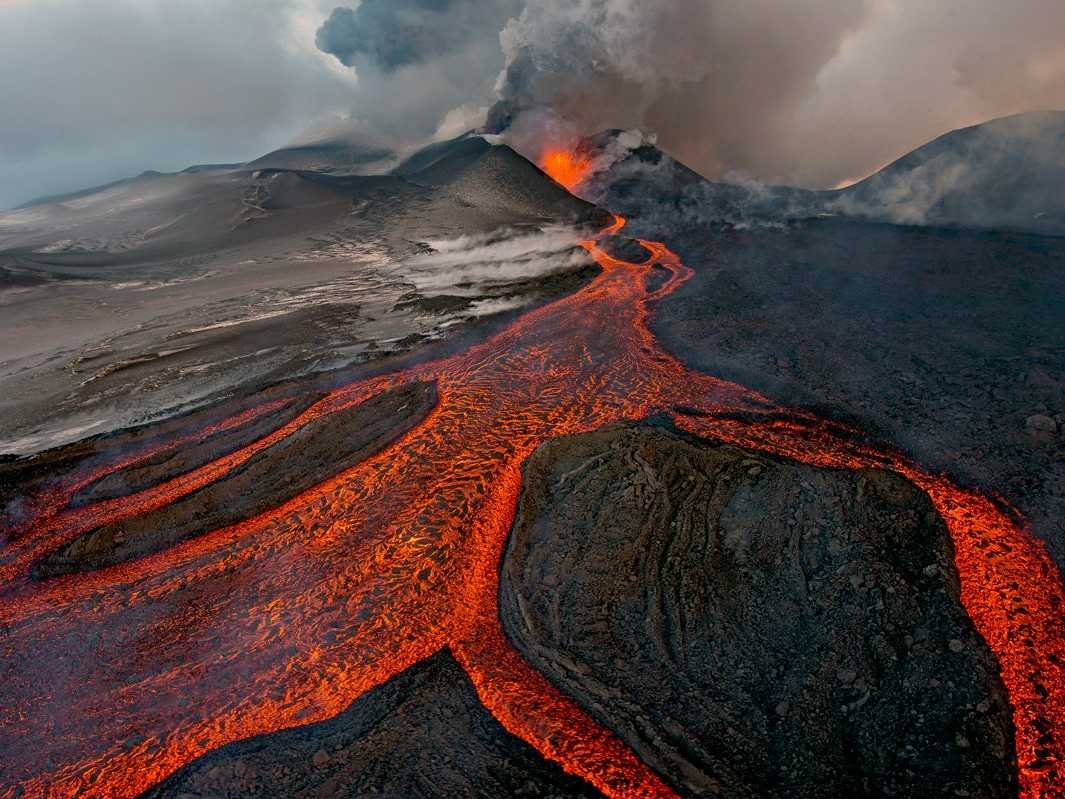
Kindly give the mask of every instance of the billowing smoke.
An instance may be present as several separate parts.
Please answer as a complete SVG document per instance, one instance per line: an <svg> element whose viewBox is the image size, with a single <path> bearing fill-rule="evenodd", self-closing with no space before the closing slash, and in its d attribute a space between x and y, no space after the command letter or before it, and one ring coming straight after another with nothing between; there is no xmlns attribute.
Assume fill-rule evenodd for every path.
<svg viewBox="0 0 1065 799"><path fill-rule="evenodd" d="M492 123L510 123L509 139L534 158L547 138L592 133L607 127L653 131L663 147L708 177L747 177L820 188L859 178L946 131L1021 111L1065 108L1065 3L1060 0L481 0L218 0L188 4L154 0L103 0L93 3L0 0L0 30L16 31L0 50L0 207L154 169L179 169L193 162L244 160L274 149L309 127L340 128L398 148L481 124L493 103ZM54 58L56 41L64 42L64 58Z"/></svg>
<svg viewBox="0 0 1065 799"><path fill-rule="evenodd" d="M471 285L476 292L484 293L486 288L572 270L593 263L588 253L578 245L579 236L572 226L547 226L542 230L530 233L504 229L485 234L463 236L453 239L427 241L433 252L407 259L403 264L404 280L411 282L421 291L430 295L437 292L458 293L456 286Z"/></svg>
<svg viewBox="0 0 1065 799"><path fill-rule="evenodd" d="M709 177L733 177L736 173L764 180L822 187L861 177L946 130L1015 112L1065 106L1065 4L1057 0L1023 0L1009 5L993 0L813 0L801 3L773 0L528 0L525 10L501 34L507 65L497 84L500 100L489 114L489 126L506 129L513 143L533 155L543 142L611 127L653 130L665 149Z"/></svg>
<svg viewBox="0 0 1065 799"><path fill-rule="evenodd" d="M730 170L761 172L766 145L780 136L806 96L815 91L818 74L837 53L844 37L855 32L867 18L869 3L862 0L817 0L803 4L766 0L675 0L653 3L622 0L529 0L523 14L506 27L501 38L508 63L498 85L501 99L489 116L489 125L507 129L518 145L528 147L538 138L592 133L605 128L639 128L656 132L663 147L705 174L718 175Z"/></svg>
<svg viewBox="0 0 1065 799"><path fill-rule="evenodd" d="M498 34L510 18L520 14L523 0L364 0L354 8L337 6L317 31L316 46L356 71L359 85L353 94L352 125L357 129L389 137L396 144L415 142L440 130L442 135L459 132L461 125L479 126L493 97L493 83L503 63Z"/></svg>
<svg viewBox="0 0 1065 799"><path fill-rule="evenodd" d="M479 3L472 0L365 0L356 8L337 7L319 29L316 38L318 48L337 57L344 65L377 68L389 74L403 67L430 61L460 49L472 42L490 40L510 16L520 11L520 2Z"/></svg>

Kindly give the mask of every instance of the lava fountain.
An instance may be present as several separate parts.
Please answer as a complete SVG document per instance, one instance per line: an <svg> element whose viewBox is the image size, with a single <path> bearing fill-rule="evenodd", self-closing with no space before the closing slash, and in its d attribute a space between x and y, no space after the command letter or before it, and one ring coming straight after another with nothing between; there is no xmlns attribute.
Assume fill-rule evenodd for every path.
<svg viewBox="0 0 1065 799"><path fill-rule="evenodd" d="M805 412L790 412L742 386L691 371L661 348L647 326L652 303L671 292L692 273L663 243L641 242L651 255L643 264L616 259L598 245L625 224L621 218L585 245L603 271L583 289L523 315L492 337L453 356L339 387L274 433L192 471L134 495L77 508L67 507L75 488L123 464L98 467L28 504L37 514L0 550L0 619L4 698L0 711L1 797L133 797L200 755L229 742L334 716L361 694L447 646L470 676L482 701L507 729L611 797L671 797L672 791L625 746L525 663L509 644L497 618L498 563L516 510L523 461L548 438L665 412L689 432L826 466L895 468L926 490L947 522L954 541L965 607L996 655L1013 705L1023 795L1028 799L1060 795L1065 716L1065 590L1055 564L1023 525L988 499ZM273 510L123 565L41 581L29 578L35 560L95 526L157 508L208 484L308 423L410 381L435 381L439 402L426 418L382 451ZM579 158L558 156L546 162L563 185L582 179L589 166ZM669 278L648 281L656 264Z"/></svg>
<svg viewBox="0 0 1065 799"><path fill-rule="evenodd" d="M543 153L540 160L542 170L558 183L571 192L575 192L592 172L594 165L592 158L575 150L566 148L548 148Z"/></svg>

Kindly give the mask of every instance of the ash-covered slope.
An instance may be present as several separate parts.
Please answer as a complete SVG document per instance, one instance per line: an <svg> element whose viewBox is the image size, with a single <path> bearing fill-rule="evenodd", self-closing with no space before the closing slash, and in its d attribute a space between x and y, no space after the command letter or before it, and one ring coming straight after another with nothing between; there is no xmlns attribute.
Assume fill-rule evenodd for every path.
<svg viewBox="0 0 1065 799"><path fill-rule="evenodd" d="M868 178L826 197L826 207L842 214L902 224L1021 230L1065 236L1065 112L1034 112L1002 118L946 134L912 152Z"/></svg>
<svg viewBox="0 0 1065 799"><path fill-rule="evenodd" d="M766 185L754 182L736 183L709 180L648 141L629 149L618 145L628 133L614 129L586 139L580 147L591 155L605 154L606 168L594 173L581 188L580 194L602 206L631 218L638 230L651 234L694 224L745 226L783 223L790 219L810 216L818 213L818 193L796 188Z"/></svg>
<svg viewBox="0 0 1065 799"><path fill-rule="evenodd" d="M19 257L28 265L130 263L171 256L213 251L268 237L313 232L314 228L354 211L365 200L386 198L393 207L413 201L445 200L458 208L437 207L437 224L447 225L446 212L452 212L468 225L469 208L481 211L480 225L516 224L533 220L586 221L593 209L546 178L537 167L504 145L492 145L479 136L464 135L450 141L432 144L409 157L388 174L365 175L342 166L366 165L394 158L390 151L341 143L329 143L281 149L243 165L199 166L172 175L154 172L73 193L38 200L0 215L0 266ZM303 210L303 214L273 215L251 233L245 228L279 210Z"/></svg>
<svg viewBox="0 0 1065 799"><path fill-rule="evenodd" d="M358 142L345 139L326 139L326 140L280 148L249 162L244 166L254 169L268 168L358 174L386 171L397 159L394 151L380 144Z"/></svg>
<svg viewBox="0 0 1065 799"><path fill-rule="evenodd" d="M205 167L174 174L150 174L0 215L0 432L0 452L28 452L192 407L239 386L279 381L308 372L326 372L410 350L420 342L464 335L463 331L581 285L594 274L594 264L576 245L579 225L600 224L608 217L589 203L573 197L513 150L465 135L417 153L393 174L366 175L277 168Z"/></svg>

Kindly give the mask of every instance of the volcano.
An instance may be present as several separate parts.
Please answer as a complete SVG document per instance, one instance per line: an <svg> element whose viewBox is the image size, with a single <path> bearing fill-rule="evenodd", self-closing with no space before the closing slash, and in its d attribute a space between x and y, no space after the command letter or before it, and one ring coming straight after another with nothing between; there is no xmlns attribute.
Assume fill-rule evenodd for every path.
<svg viewBox="0 0 1065 799"><path fill-rule="evenodd" d="M378 175L335 150L273 154L253 163L147 176L0 215L7 352L0 498L4 502L0 634L6 701L0 710L1 796L603 796L619 797L1056 796L1065 777L1065 657L1061 462L1062 239L1014 228L900 225L832 215L814 193L713 184L648 144L595 171L593 149L547 148L538 163L471 133L412 154Z"/></svg>

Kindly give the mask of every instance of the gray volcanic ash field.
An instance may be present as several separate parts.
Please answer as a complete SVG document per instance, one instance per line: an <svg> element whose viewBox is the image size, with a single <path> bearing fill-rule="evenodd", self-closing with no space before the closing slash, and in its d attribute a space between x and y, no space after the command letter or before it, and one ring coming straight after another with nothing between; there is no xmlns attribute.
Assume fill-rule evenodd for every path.
<svg viewBox="0 0 1065 799"><path fill-rule="evenodd" d="M540 302L589 280L595 265L576 245L578 233L563 223L597 220L590 208L547 181L515 153L472 137L385 176L350 176L260 168L200 168L173 175L146 175L83 195L51 200L0 215L0 332L5 342L0 364L0 452L27 453L201 405L236 389L339 368L409 350L417 344L455 334L457 328Z"/></svg>

